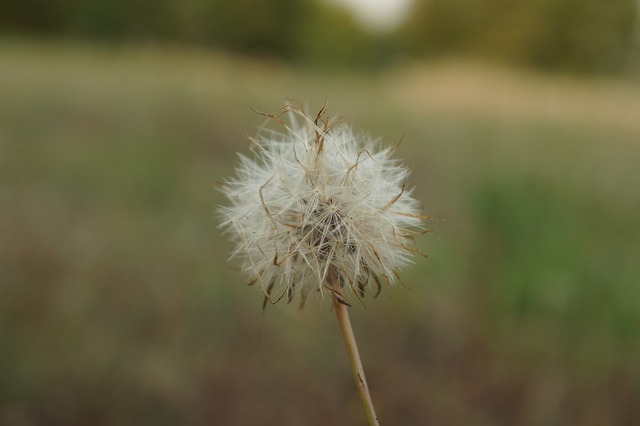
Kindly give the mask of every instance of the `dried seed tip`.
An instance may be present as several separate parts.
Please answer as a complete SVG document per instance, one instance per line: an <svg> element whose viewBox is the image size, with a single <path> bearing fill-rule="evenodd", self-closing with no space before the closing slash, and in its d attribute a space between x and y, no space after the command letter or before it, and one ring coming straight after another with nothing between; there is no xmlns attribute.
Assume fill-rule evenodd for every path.
<svg viewBox="0 0 640 426"><path fill-rule="evenodd" d="M376 297L381 291L381 278L391 284L399 280L398 271L410 263L413 253L421 253L417 248L414 237L429 231L421 226L424 219L407 183L408 170L391 157L394 148L381 148L372 139L355 136L350 127L326 116L326 102L317 114L309 116L293 105L288 105L274 114L259 113L283 130L278 131L265 127L252 141L254 159L242 157L237 169L237 177L226 181L221 188L231 205L221 208L224 226L237 246L231 257L242 258L243 268L251 277L251 283L259 282L264 293L263 308L284 298L289 302L299 294L301 308L312 290L325 294L348 306L350 294L360 300L370 288Z"/></svg>

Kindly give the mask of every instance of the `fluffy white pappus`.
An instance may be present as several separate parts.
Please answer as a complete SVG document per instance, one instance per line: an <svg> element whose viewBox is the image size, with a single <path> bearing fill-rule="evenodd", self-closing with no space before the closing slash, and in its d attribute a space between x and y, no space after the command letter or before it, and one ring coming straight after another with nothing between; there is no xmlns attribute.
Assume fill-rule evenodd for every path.
<svg viewBox="0 0 640 426"><path fill-rule="evenodd" d="M419 253L413 236L427 232L422 226L423 217L407 183L408 169L392 157L394 147L380 148L378 141L365 137L356 137L349 126L326 118L322 109L314 119L293 107L285 107L290 119L288 124L275 115L268 115L284 127L283 133L263 129L254 141L254 159L241 156L236 177L225 181L222 190L231 204L221 208L222 226L230 233L237 246L231 257L242 259L243 268L251 277L251 283L259 283L265 294L264 305L286 298L289 302L299 293L302 307L311 291L328 292L338 301L348 305L349 295L354 294L359 300L371 286L378 295L383 284L393 284L398 278L398 271L409 263L413 253Z"/></svg>

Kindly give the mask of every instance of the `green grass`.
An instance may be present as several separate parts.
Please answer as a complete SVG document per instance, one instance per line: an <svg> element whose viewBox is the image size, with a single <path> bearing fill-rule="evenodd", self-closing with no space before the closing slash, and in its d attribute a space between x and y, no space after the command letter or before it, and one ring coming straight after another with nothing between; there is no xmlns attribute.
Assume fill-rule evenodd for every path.
<svg viewBox="0 0 640 426"><path fill-rule="evenodd" d="M413 166L412 182L427 214L444 219L431 224L438 234L424 236L419 245L434 261L420 259L402 275L405 283L351 310L376 409L383 424L536 425L619 425L640 423L640 268L636 265L640 246L639 208L640 87L630 82L527 74L464 63L424 65L373 75L324 74L291 69L280 64L203 52L144 46L121 48L0 40L0 423L10 425L138 424L321 425L361 424L363 418L329 300L298 312L295 306L279 305L260 315L261 294L225 261L231 246L216 228L215 207L223 201L214 184L232 172L236 151L248 153L247 134L252 134L263 119L249 110L275 111L288 96L305 101L315 110L328 96L330 111L391 144L405 134L398 155Z"/></svg>

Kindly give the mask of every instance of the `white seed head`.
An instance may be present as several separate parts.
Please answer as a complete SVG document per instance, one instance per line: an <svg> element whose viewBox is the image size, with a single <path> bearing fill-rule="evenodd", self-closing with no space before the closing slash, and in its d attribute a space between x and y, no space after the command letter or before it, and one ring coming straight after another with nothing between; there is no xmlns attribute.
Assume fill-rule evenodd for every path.
<svg viewBox="0 0 640 426"><path fill-rule="evenodd" d="M221 207L222 225L231 235L237 246L231 257L242 258L243 268L263 289L266 301L274 303L285 297L289 301L299 292L302 306L311 291L328 292L338 301L348 305L348 293L353 293L360 299L368 287L376 286L376 296L382 283L392 284L397 280L398 270L407 265L413 253L418 252L413 235L420 233L423 218L407 184L408 170L392 157L394 148L379 148L378 142L366 137L356 137L349 126L325 118L323 108L313 120L297 108L287 106L282 112L289 112L290 123L286 125L277 115L268 115L284 127L283 133L263 129L253 141L255 158L240 157L236 178L225 180L221 191L230 199L230 206Z"/></svg>

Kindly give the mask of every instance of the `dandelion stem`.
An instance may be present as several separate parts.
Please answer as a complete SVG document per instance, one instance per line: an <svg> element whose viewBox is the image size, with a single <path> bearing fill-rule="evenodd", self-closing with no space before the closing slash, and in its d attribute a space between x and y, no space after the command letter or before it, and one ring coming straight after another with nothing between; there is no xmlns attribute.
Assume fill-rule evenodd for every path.
<svg viewBox="0 0 640 426"><path fill-rule="evenodd" d="M367 384L361 360L359 354L349 315L347 306L340 302L334 299L334 304L338 321L340 325L354 377L356 384L367 419L370 426L380 426L376 415Z"/></svg>

